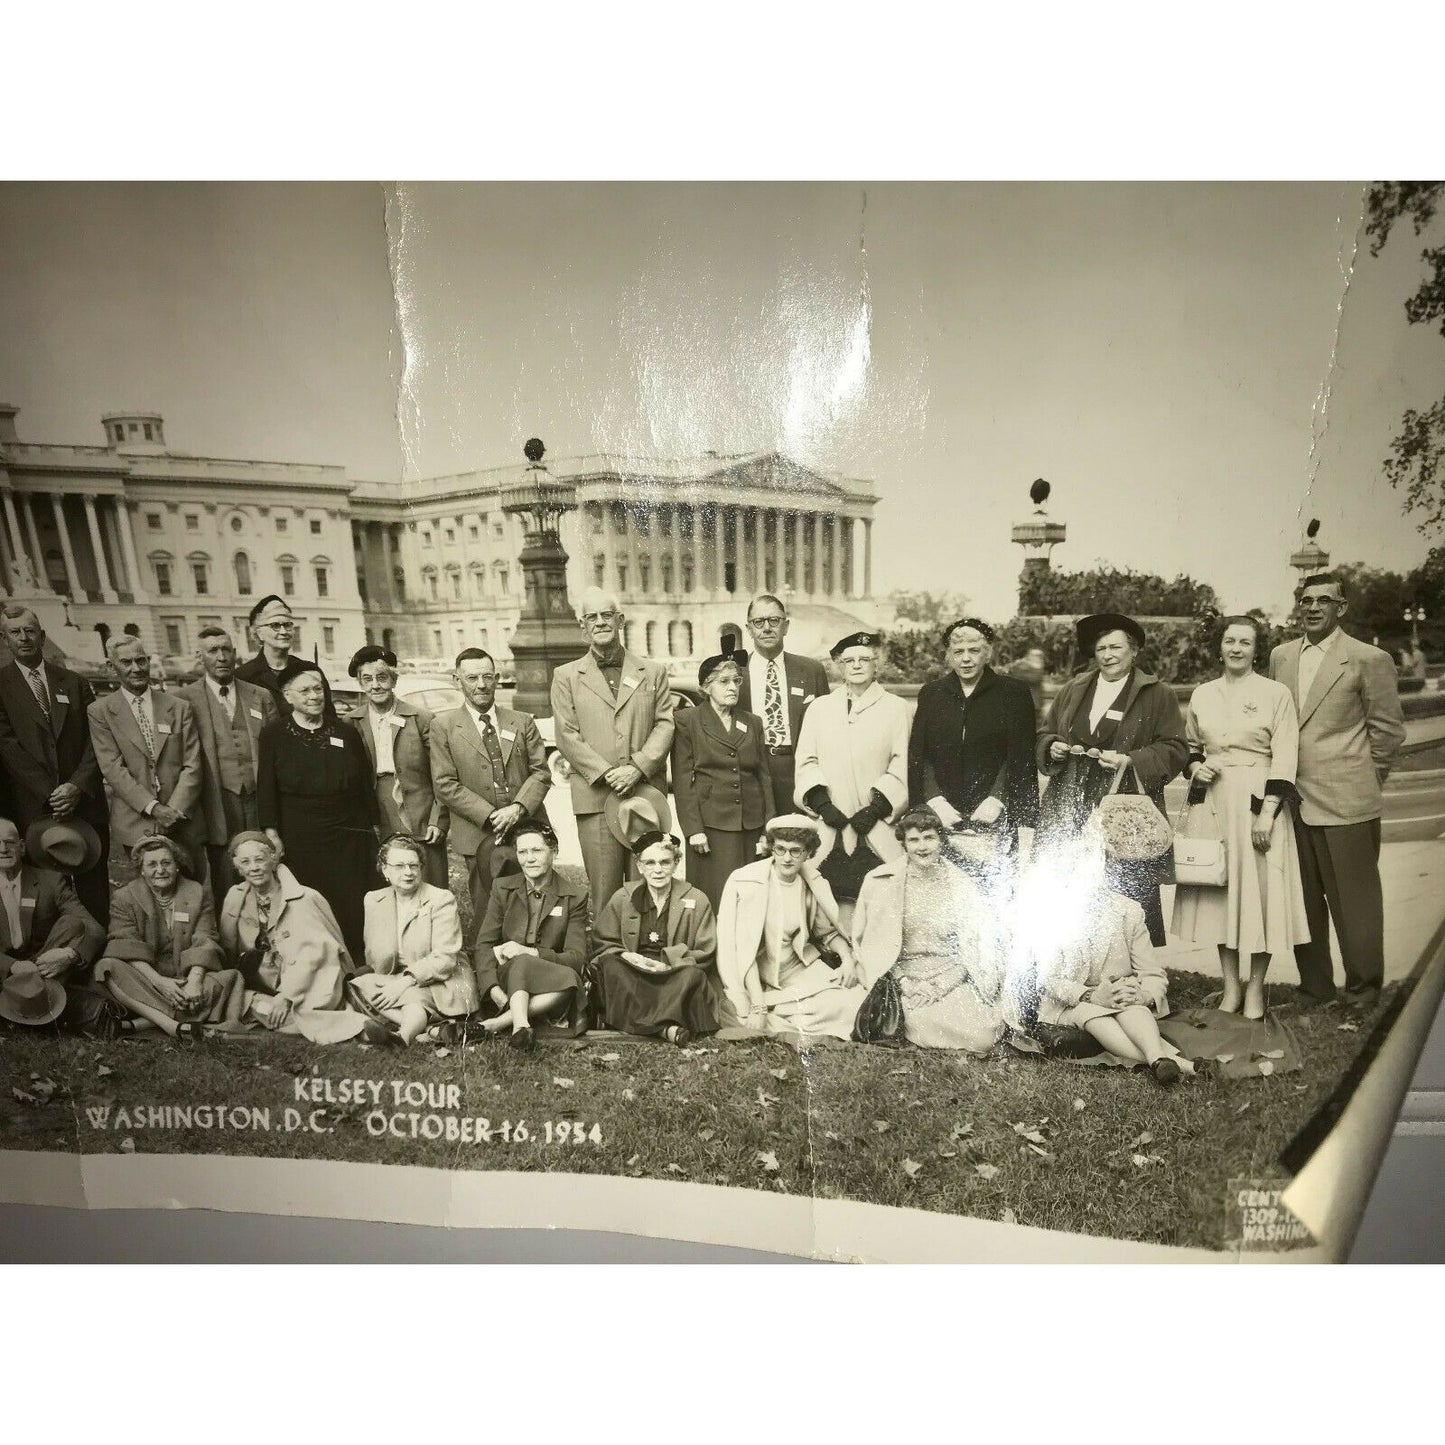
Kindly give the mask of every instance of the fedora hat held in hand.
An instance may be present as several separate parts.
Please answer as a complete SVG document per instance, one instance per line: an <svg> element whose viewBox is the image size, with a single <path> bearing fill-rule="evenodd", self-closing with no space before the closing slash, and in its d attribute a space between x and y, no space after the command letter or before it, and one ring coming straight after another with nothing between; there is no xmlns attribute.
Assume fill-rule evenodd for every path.
<svg viewBox="0 0 1445 1445"><path fill-rule="evenodd" d="M668 832L671 827L671 813L665 794L644 779L625 799L609 792L604 801L604 816L609 829L617 841L630 849L634 842L645 833L651 831Z"/></svg>
<svg viewBox="0 0 1445 1445"><path fill-rule="evenodd" d="M67 873L88 871L100 860L103 850L99 835L89 823L78 817L71 816L61 819L43 818L36 821L26 830L25 845L27 854L34 865Z"/></svg>
<svg viewBox="0 0 1445 1445"><path fill-rule="evenodd" d="M40 1026L54 1022L65 1008L66 994L63 986L42 976L35 964L28 960L16 960L0 987L0 1016L13 1023L28 1026Z"/></svg>

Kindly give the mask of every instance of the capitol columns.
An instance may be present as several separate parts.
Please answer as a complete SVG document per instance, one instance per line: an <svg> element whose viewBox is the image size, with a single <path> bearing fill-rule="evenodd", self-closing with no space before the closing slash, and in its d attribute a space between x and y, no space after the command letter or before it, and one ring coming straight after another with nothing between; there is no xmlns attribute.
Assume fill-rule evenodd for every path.
<svg viewBox="0 0 1445 1445"><path fill-rule="evenodd" d="M60 494L51 492L50 497L55 524L61 544L65 573L67 595L72 599L85 600L80 594L77 568L63 507L63 500Z"/></svg>
<svg viewBox="0 0 1445 1445"><path fill-rule="evenodd" d="M117 530L119 534L123 562L131 581L130 591L136 604L147 604L148 599L139 567L133 532L133 504L123 498L116 498L115 503Z"/></svg>
<svg viewBox="0 0 1445 1445"><path fill-rule="evenodd" d="M766 589L766 526L767 510L756 506L753 510L754 524L754 560L755 584L751 590L752 596Z"/></svg>
<svg viewBox="0 0 1445 1445"><path fill-rule="evenodd" d="M864 577L863 596L872 597L871 548L871 531L873 523L872 517L863 519L864 549Z"/></svg>
<svg viewBox="0 0 1445 1445"><path fill-rule="evenodd" d="M94 499L89 493L82 498L95 563L98 583L102 602L115 605L119 600L115 590L104 551Z"/></svg>

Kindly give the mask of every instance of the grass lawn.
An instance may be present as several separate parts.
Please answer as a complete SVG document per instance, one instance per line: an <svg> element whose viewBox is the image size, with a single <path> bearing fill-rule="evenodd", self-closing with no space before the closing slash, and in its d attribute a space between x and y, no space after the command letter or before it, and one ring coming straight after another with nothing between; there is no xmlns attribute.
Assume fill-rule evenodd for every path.
<svg viewBox="0 0 1445 1445"><path fill-rule="evenodd" d="M0 1146L17 1149L239 1154L481 1169L550 1170L691 1181L904 1206L1173 1245L1220 1247L1226 1240L1225 1194L1229 1180L1283 1181L1279 1152L1330 1093L1369 1032L1369 1020L1342 1030L1343 1015L1330 1010L1291 1020L1308 1063L1305 1072L1246 1081L1196 1079L1164 1092L1143 1074L1041 1061L1008 1053L984 1060L933 1052L836 1045L800 1053L783 1042L706 1043L691 1050L603 1036L547 1040L529 1057L492 1042L449 1051L424 1046L396 1052L349 1043L322 1050L298 1038L252 1035L187 1048L157 1039L108 1044L7 1031L0 1038ZM296 1094L327 1079L382 1081L384 1114L487 1118L491 1142L374 1136L365 1122L373 1107L297 1101ZM271 1129L91 1127L88 1109L213 1104L270 1109ZM1198 1003L1217 984L1201 976L1176 974L1170 988L1176 1009ZM430 1087L441 1107L393 1102L392 1079ZM322 1132L282 1127L286 1108L315 1119ZM502 1139L503 1121L526 1121L524 1141ZM1294 990L1277 986L1270 1001L1281 1004ZM445 1108L446 1086L456 1087L456 1107Z"/></svg>

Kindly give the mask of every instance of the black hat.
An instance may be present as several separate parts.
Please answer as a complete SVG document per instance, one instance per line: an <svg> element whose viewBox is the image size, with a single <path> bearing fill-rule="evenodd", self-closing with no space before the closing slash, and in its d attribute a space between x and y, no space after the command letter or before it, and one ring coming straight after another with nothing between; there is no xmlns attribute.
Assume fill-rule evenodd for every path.
<svg viewBox="0 0 1445 1445"><path fill-rule="evenodd" d="M1076 624L1076 636L1080 654L1091 657L1100 637L1112 631L1124 631L1140 649L1146 644L1146 635L1139 623L1125 614L1106 612L1082 617Z"/></svg>
<svg viewBox="0 0 1445 1445"><path fill-rule="evenodd" d="M545 844L555 853L559 847L558 838L549 821L539 818L525 818L512 828L509 834L509 841L514 845L521 836L534 835L541 837Z"/></svg>
<svg viewBox="0 0 1445 1445"><path fill-rule="evenodd" d="M291 610L290 604L283 598L276 594L269 594L257 601L250 610L248 617L248 624L255 625L258 617L273 604L280 604L289 614Z"/></svg>
<svg viewBox="0 0 1445 1445"><path fill-rule="evenodd" d="M848 635L837 641L830 650L830 657L836 661L842 652L851 647L858 646L877 647L883 642L883 636L880 632L860 631Z"/></svg>
<svg viewBox="0 0 1445 1445"><path fill-rule="evenodd" d="M741 669L746 670L750 655L744 650L736 650L721 653L707 658L699 665L698 676L699 685L705 684L710 676L724 663L734 663Z"/></svg>
<svg viewBox="0 0 1445 1445"><path fill-rule="evenodd" d="M996 640L996 632L991 626L982 620L974 617L962 617L951 623L944 630L942 636L942 643L945 648L950 644L952 635L956 630L966 627L979 632L990 644Z"/></svg>
<svg viewBox="0 0 1445 1445"><path fill-rule="evenodd" d="M680 853L682 847L681 840L674 835L667 832L656 830L650 830L640 835L631 845L631 852L638 857L649 848L661 842L670 842L676 851Z"/></svg>
<svg viewBox="0 0 1445 1445"><path fill-rule="evenodd" d="M394 673L397 669L397 658L393 652L383 647L372 644L361 647L352 657L347 668L349 677L356 678L362 666L377 661L383 661Z"/></svg>

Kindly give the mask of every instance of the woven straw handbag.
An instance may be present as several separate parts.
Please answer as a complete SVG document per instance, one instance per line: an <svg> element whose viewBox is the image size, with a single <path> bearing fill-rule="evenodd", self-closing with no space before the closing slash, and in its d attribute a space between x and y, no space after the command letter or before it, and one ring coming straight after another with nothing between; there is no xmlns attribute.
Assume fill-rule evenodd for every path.
<svg viewBox="0 0 1445 1445"><path fill-rule="evenodd" d="M1101 800L1090 823L1099 831L1109 857L1123 861L1150 861L1160 858L1170 851L1175 836L1168 822L1141 788L1137 793L1123 794L1118 791L1125 772L1133 772L1132 763L1118 765L1108 793ZM1140 787L1136 771L1134 781L1136 788Z"/></svg>

